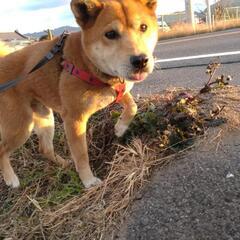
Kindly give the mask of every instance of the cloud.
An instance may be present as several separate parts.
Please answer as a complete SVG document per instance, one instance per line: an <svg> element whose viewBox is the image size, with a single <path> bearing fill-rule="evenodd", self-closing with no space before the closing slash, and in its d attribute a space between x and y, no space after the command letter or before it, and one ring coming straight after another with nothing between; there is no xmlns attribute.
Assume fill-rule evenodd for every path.
<svg viewBox="0 0 240 240"><path fill-rule="evenodd" d="M158 0L157 13L158 14L167 14L177 11L183 11L185 8L185 0L167 0L169 1L163 0Z"/></svg>
<svg viewBox="0 0 240 240"><path fill-rule="evenodd" d="M23 5L22 5L21 9L27 11L33 11L43 9L48 9L63 6L69 4L69 0L54 0L46 1L32 0L27 2Z"/></svg>
<svg viewBox="0 0 240 240"><path fill-rule="evenodd" d="M70 4L71 0L5 0L1 0L0 17L0 32L9 31L13 31L17 29L22 33L33 32L41 31L47 29L53 29L59 27L68 25L73 26L77 26L74 18L70 8ZM185 0L158 0L158 13L163 14L170 13L174 11L179 11L184 10L185 6L184 7ZM193 4L200 3L205 3L205 0L193 0Z"/></svg>
<svg viewBox="0 0 240 240"><path fill-rule="evenodd" d="M69 2L68 4L62 5L57 7L47 8L42 8L37 10L31 11L24 11L19 8L24 5L18 6L20 5L7 4L2 8L0 8L0 32L11 32L17 29L22 33L28 33L42 31L48 29L53 29L59 27L68 25L73 26L77 26L76 22L70 8ZM30 0L21 0L25 4ZM20 1L18 0L8 0L12 2L14 1Z"/></svg>

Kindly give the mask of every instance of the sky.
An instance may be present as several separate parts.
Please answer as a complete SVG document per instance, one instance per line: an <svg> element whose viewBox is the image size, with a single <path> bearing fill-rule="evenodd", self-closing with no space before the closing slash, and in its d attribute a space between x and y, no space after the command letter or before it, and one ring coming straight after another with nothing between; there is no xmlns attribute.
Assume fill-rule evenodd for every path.
<svg viewBox="0 0 240 240"><path fill-rule="evenodd" d="M41 31L48 29L53 29L59 27L68 25L71 26L77 26L73 16L70 9L70 0L8 0L4 1L1 1L0 16L0 32L13 32L15 29L22 33L29 33ZM184 6L185 0L158 0L158 5L157 14L164 14L184 10ZM193 0L195 10L201 8L201 9L205 8L205 0Z"/></svg>

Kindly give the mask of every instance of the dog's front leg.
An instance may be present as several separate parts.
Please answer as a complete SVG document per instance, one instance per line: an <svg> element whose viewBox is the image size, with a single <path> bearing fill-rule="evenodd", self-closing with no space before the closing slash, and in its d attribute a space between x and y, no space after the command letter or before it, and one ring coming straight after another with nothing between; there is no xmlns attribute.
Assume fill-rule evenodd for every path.
<svg viewBox="0 0 240 240"><path fill-rule="evenodd" d="M99 184L101 181L93 175L89 164L89 160L87 142L86 137L87 123L90 116L99 110L104 108L114 101L115 95L114 91L110 88L105 88L100 91L98 90L87 91L86 93L82 95L74 94L69 98L66 99L64 104L64 109L66 109L62 115L64 122L65 131L70 149L75 165L77 171L82 182L86 188Z"/></svg>
<svg viewBox="0 0 240 240"><path fill-rule="evenodd" d="M137 105L129 91L123 97L120 102L120 104L124 106L123 112L120 117L116 125L115 126L115 132L116 136L120 137L123 136L123 135L128 128L130 124L137 112Z"/></svg>
<svg viewBox="0 0 240 240"><path fill-rule="evenodd" d="M77 171L82 182L86 188L89 188L102 182L101 181L101 180L95 177L92 172L89 163L88 149L87 145L86 136L86 131L87 121L88 119L82 117L79 119L75 119L67 118L64 120L65 130L69 145L70 149L75 165Z"/></svg>

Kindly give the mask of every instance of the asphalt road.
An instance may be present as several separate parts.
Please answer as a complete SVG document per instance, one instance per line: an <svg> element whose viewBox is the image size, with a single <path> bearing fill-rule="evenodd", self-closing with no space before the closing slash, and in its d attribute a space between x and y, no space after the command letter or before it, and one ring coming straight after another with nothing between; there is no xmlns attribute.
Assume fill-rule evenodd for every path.
<svg viewBox="0 0 240 240"><path fill-rule="evenodd" d="M163 169L156 172L150 182L135 202L130 215L121 230L116 240L240 240L240 234L240 143L239 131L224 136L220 143L213 141L200 141L193 151L188 152L185 156L180 157Z"/></svg>
<svg viewBox="0 0 240 240"><path fill-rule="evenodd" d="M169 40L160 41L155 50L155 56L160 59L164 59L187 56L234 51L240 51L240 29L230 30L201 35ZM197 59L195 60L191 60L179 62L163 63L160 66L164 70L156 71L145 81L139 84L135 84L133 91L134 94L148 95L149 94L156 93L162 90L173 87L197 88L203 86L208 76L205 74L206 66L210 61L212 59ZM223 73L227 75L231 75L233 78L233 84L240 84L240 55L235 56L221 57L222 66L218 71L219 74ZM203 66L194 66L192 65L205 65Z"/></svg>

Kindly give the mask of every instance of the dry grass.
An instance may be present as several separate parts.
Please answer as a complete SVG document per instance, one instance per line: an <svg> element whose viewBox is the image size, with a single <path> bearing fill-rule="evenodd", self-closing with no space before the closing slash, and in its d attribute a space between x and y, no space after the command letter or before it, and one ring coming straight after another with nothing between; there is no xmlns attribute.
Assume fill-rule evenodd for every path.
<svg viewBox="0 0 240 240"><path fill-rule="evenodd" d="M8 46L7 46L5 42L0 41L0 57L6 56L8 54L15 51L15 49Z"/></svg>
<svg viewBox="0 0 240 240"><path fill-rule="evenodd" d="M103 184L88 190L84 190L72 165L67 171L60 169L50 163L45 162L37 152L37 140L34 135L14 156L14 165L22 182L22 187L18 190L8 189L0 178L0 239L8 238L17 239L79 239L83 240L102 239L108 239L112 232L118 228L120 222L124 217L130 205L137 196L138 192L149 178L152 171L157 165L162 167L172 160L172 156L193 146L195 139L206 133L206 129L224 124L230 120L229 124L223 126L239 127L240 115L240 87L223 87L218 84L217 89L199 95L197 91L183 90L168 91L151 97L138 100L139 112L127 134L121 140L114 137L113 127L120 110L118 106L112 106L93 116L88 127L89 152L96 174L104 179ZM55 145L58 153L69 159L69 153L62 127L61 119L56 116L56 130Z"/></svg>
<svg viewBox="0 0 240 240"><path fill-rule="evenodd" d="M181 23L173 26L170 31L166 32L159 31L159 39L162 40L166 39L175 38L193 35L198 34L211 32L207 24L200 24L196 25L196 28L195 33L193 30L191 24ZM216 22L212 30L213 32L218 31L225 30L233 28L239 28L240 26L240 19L232 19L234 20L220 21Z"/></svg>

